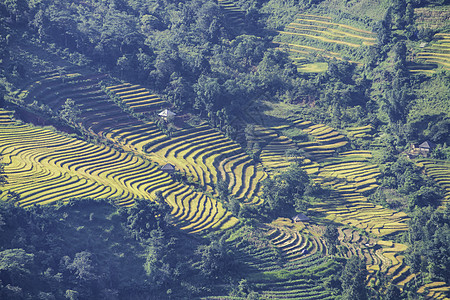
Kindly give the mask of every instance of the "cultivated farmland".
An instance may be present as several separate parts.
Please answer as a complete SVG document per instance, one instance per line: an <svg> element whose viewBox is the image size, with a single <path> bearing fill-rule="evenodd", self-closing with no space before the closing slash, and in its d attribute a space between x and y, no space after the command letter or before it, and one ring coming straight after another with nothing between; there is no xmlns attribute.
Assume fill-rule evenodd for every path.
<svg viewBox="0 0 450 300"><path fill-rule="evenodd" d="M418 1L355 0L303 1L267 1L209 0L163 2L105 0L61 1L7 1L0 4L0 228L0 299L265 299L335 300L340 299L449 299L450 254L449 203L450 192L449 103L449 7L440 0ZM420 151L425 158L414 157Z"/></svg>
<svg viewBox="0 0 450 300"><path fill-rule="evenodd" d="M245 12L234 3L233 1L229 0L218 0L218 4L223 10L225 17L230 24L233 28L238 31L242 29L242 28L245 24L244 22Z"/></svg>
<svg viewBox="0 0 450 300"><path fill-rule="evenodd" d="M8 183L4 188L17 194L19 198L17 205L24 206L52 203L56 201L66 201L72 198L113 198L118 205L131 206L136 198L154 200L156 192L160 191L172 208L172 214L175 224L189 231L194 231L231 226L238 221L215 200L175 181L167 174L159 170L158 165L128 153L121 153L109 147L93 145L80 140L63 136L47 129L35 128L25 125L10 125L6 127L2 125L0 129L1 151L4 156L4 161L7 165L5 171L8 178ZM8 199L8 194L3 194L4 199Z"/></svg>
<svg viewBox="0 0 450 300"><path fill-rule="evenodd" d="M427 159L417 159L416 161L417 165L423 167L427 175L431 178L444 190L445 194L444 204L449 202L450 198L450 165L447 161L443 161Z"/></svg>
<svg viewBox="0 0 450 300"><path fill-rule="evenodd" d="M433 42L432 42L424 48L420 49L416 56L419 62L431 65L440 67L444 70L450 70L450 34L444 33L436 33L433 38Z"/></svg>
<svg viewBox="0 0 450 300"><path fill-rule="evenodd" d="M135 113L149 113L155 110L160 110L168 105L168 104L156 95L151 93L144 88L138 85L132 85L128 83L121 84L107 87L107 91L111 92L120 99L125 106L129 108Z"/></svg>
<svg viewBox="0 0 450 300"><path fill-rule="evenodd" d="M124 105L135 112L148 114L157 112L163 107L168 107L166 103L139 86L124 84L117 85L106 88L116 99L120 99L121 103L116 104L102 89L99 80L104 77L100 75L82 75L78 73L71 75L46 77L30 85L27 90L23 90L19 93L26 103L31 104L36 101L45 105L55 111L59 111L67 98L72 99L81 112L80 116L76 121L91 133L101 138L109 141L126 150L140 154L160 164L171 163L184 173L209 191L214 193L214 185L218 178L226 181L233 195L242 201L247 202L258 201L259 182L266 176L262 169L257 165L245 154L240 146L208 126L202 125L195 127L186 125L174 132L170 137L162 132L153 121L141 120L132 116L122 109L119 105ZM133 106L143 101L143 106ZM136 102L131 99L143 97Z"/></svg>
<svg viewBox="0 0 450 300"><path fill-rule="evenodd" d="M293 58L295 63L299 65L299 72L319 72L327 69L315 62L315 70L310 64L306 64L308 60L307 56L312 54L321 56L326 59L332 59L345 60L351 62L357 62L350 59L353 50L362 46L369 46L374 45L376 41L375 36L372 32L352 26L338 23L332 21L332 17L308 14L298 14L293 22L286 26L284 30L278 31L279 35L274 39L274 43L278 44L280 49L285 49L290 53Z"/></svg>

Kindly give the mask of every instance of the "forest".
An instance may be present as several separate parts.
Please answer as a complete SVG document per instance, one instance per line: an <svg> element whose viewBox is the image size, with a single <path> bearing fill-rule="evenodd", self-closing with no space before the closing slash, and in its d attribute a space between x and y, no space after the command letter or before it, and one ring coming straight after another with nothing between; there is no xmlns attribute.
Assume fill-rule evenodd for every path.
<svg viewBox="0 0 450 300"><path fill-rule="evenodd" d="M83 0L0 0L0 299L381 299L450 299L450 2L446 0L247 0Z"/></svg>

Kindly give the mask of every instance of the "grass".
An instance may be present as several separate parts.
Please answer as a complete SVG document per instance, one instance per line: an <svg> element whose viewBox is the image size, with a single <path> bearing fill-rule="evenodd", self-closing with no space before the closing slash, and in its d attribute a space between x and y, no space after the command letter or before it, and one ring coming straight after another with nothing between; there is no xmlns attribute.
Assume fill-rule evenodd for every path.
<svg viewBox="0 0 450 300"><path fill-rule="evenodd" d="M302 64L298 69L299 72L306 73L320 73L325 72L328 68L328 64L326 63L310 63L306 64Z"/></svg>
<svg viewBox="0 0 450 300"><path fill-rule="evenodd" d="M285 31L276 31L279 33L285 35L291 35L305 37L310 39L314 39L322 41L322 42L331 43L342 45L357 48L361 46L358 44L342 41L337 40L328 38L322 36L318 36L309 34L293 32ZM287 27L288 29L290 28L288 27Z"/></svg>

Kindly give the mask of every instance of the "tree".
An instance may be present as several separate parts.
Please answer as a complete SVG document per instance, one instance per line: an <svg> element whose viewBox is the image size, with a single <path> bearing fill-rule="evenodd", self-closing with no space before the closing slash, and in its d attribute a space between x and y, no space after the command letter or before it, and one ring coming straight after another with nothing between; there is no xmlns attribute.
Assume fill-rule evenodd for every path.
<svg viewBox="0 0 450 300"><path fill-rule="evenodd" d="M341 281L343 293L342 300L353 300L357 299L360 300L364 300L368 299L366 286L365 281L367 275L367 271L364 262L360 260L358 256L354 256L348 260L344 269L341 276Z"/></svg>
<svg viewBox="0 0 450 300"><path fill-rule="evenodd" d="M174 73L170 76L170 80L169 84L165 90L165 96L168 101L177 108L183 109L192 105L192 96L193 92L192 88L184 78L180 76L176 73Z"/></svg>
<svg viewBox="0 0 450 300"><path fill-rule="evenodd" d="M225 202L229 200L228 199L230 192L228 188L228 182L219 177L217 180L216 188L220 199Z"/></svg>
<svg viewBox="0 0 450 300"><path fill-rule="evenodd" d="M131 234L135 239L140 241L144 241L149 238L152 230L157 229L161 227L165 227L165 222L164 217L160 217L165 215L166 211L162 211L165 209L163 205L146 200L136 200L135 205L128 209L127 213L127 217L126 224L127 228Z"/></svg>
<svg viewBox="0 0 450 300"><path fill-rule="evenodd" d="M95 274L95 268L93 264L92 257L92 253L85 251L81 251L83 252L76 253L74 258L72 262L66 267L73 272L77 279L81 282L86 282L94 280L99 277Z"/></svg>
<svg viewBox="0 0 450 300"><path fill-rule="evenodd" d="M425 186L421 186L419 190L409 195L409 205L411 210L416 206L424 207L425 206L432 205L437 206L442 198L441 194L437 189L430 187Z"/></svg>
<svg viewBox="0 0 450 300"><path fill-rule="evenodd" d="M0 186L2 186L7 183L7 180L8 176L6 175L4 170L5 164L1 163L0 164ZM0 161L2 161L2 157L0 154Z"/></svg>
<svg viewBox="0 0 450 300"><path fill-rule="evenodd" d="M265 201L264 205L272 216L287 215L291 216L296 211L305 211L308 204L306 200L303 196L306 189L310 182L309 178L305 171L301 167L300 163L293 163L285 172L272 178L265 179L263 183L263 193L262 197Z"/></svg>
<svg viewBox="0 0 450 300"><path fill-rule="evenodd" d="M439 211L429 206L430 207L419 208L415 209L409 222L408 238L409 244L407 258L408 263L411 267L413 272L420 272L425 276L433 280L442 280L450 283L450 218L448 213Z"/></svg>
<svg viewBox="0 0 450 300"><path fill-rule="evenodd" d="M225 243L221 240L217 241L213 241L208 245L202 245L198 247L196 253L201 257L201 261L199 265L199 269L201 273L207 278L216 280L220 278L234 270L235 265L231 251L227 250Z"/></svg>
<svg viewBox="0 0 450 300"><path fill-rule="evenodd" d="M404 29L406 24L407 24L406 19L406 9L407 5L406 0L394 0L391 7L393 8L393 14L395 14L395 23L398 29Z"/></svg>
<svg viewBox="0 0 450 300"><path fill-rule="evenodd" d="M400 122L404 124L410 108L412 96L410 90L406 84L402 84L396 79L393 84L389 91L385 92L385 97L381 99L383 100L382 108L387 114L391 123L394 124Z"/></svg>
<svg viewBox="0 0 450 300"><path fill-rule="evenodd" d="M194 86L194 91L196 95L194 106L194 108L200 111L201 114L204 110L209 113L213 112L216 102L218 102L222 95L223 95L222 90L217 78L213 78L202 75Z"/></svg>
<svg viewBox="0 0 450 300"><path fill-rule="evenodd" d="M15 285L20 284L27 276L31 274L31 269L34 263L34 255L26 252L22 249L7 249L0 252L0 279L3 284L10 284Z"/></svg>
<svg viewBox="0 0 450 300"><path fill-rule="evenodd" d="M390 284L387 289L386 292L384 299L385 300L400 300L404 298L401 295L401 291L395 285L391 284Z"/></svg>
<svg viewBox="0 0 450 300"><path fill-rule="evenodd" d="M392 31L391 33L392 25L392 8L389 8L385 14L385 15L382 21L380 21L374 26L374 30L377 34L377 40L380 45L383 46L389 43L392 37Z"/></svg>
<svg viewBox="0 0 450 300"><path fill-rule="evenodd" d="M396 43L393 49L394 53L394 60L396 64L396 68L405 68L407 51L406 44L402 41L397 43Z"/></svg>
<svg viewBox="0 0 450 300"><path fill-rule="evenodd" d="M258 64L261 60L267 47L264 42L263 39L255 36L247 35L241 35L232 40L230 47L230 51L232 51L230 57L234 62L234 65L238 67L241 70L246 70L250 67Z"/></svg>
<svg viewBox="0 0 450 300"><path fill-rule="evenodd" d="M78 300L79 298L79 292L75 291L76 290L72 290L68 289L70 290L66 290L65 294L65 298L71 300Z"/></svg>
<svg viewBox="0 0 450 300"><path fill-rule="evenodd" d="M327 225L325 230L324 237L328 246L330 250L330 253L333 254L336 252L336 247L339 243L338 236L339 238L339 234L338 229L335 225L331 224L330 224L328 225Z"/></svg>
<svg viewBox="0 0 450 300"><path fill-rule="evenodd" d="M164 25L159 19L159 18L153 15L149 14L145 14L141 16L140 20L141 26L141 30L143 33L147 33L156 30L163 30L165 26Z"/></svg>
<svg viewBox="0 0 450 300"><path fill-rule="evenodd" d="M221 27L224 27L220 24L222 23L221 18L223 15L222 11L216 3L212 2L205 2L200 8L197 13L196 24L196 28L200 34L202 40L207 41L216 42L220 39L221 35Z"/></svg>
<svg viewBox="0 0 450 300"><path fill-rule="evenodd" d="M406 24L411 25L414 23L414 8L411 3L408 3L406 8L406 12L404 18Z"/></svg>
<svg viewBox="0 0 450 300"><path fill-rule="evenodd" d="M305 152L301 149L289 149L285 151L285 156L287 160L292 160L297 163L301 163L303 161L305 154Z"/></svg>
<svg viewBox="0 0 450 300"><path fill-rule="evenodd" d="M16 23L23 23L27 20L26 15L28 11L29 8L26 0L5 0L0 3L0 8L4 7L11 18L12 21Z"/></svg>
<svg viewBox="0 0 450 300"><path fill-rule="evenodd" d="M176 238L167 238L164 232L160 229L151 230L149 244L147 248L146 259L144 266L145 271L150 280L155 283L157 287L168 286L169 283L174 281L176 278L175 266L177 262L175 250Z"/></svg>
<svg viewBox="0 0 450 300"><path fill-rule="evenodd" d="M68 98L65 102L60 111L59 114L60 117L67 122L73 124L79 122L79 118L81 114L81 110L78 108L76 104L72 99Z"/></svg>

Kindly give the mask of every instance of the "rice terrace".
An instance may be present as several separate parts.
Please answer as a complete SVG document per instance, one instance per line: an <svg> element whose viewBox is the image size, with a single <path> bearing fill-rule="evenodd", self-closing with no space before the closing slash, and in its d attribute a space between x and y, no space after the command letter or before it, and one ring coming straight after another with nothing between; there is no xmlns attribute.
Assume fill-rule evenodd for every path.
<svg viewBox="0 0 450 300"><path fill-rule="evenodd" d="M450 298L450 50L450 4L444 0L353 0L245 1L235 0L155 1L151 0L51 1L10 0L0 3L0 299L176 299L425 300Z"/></svg>

